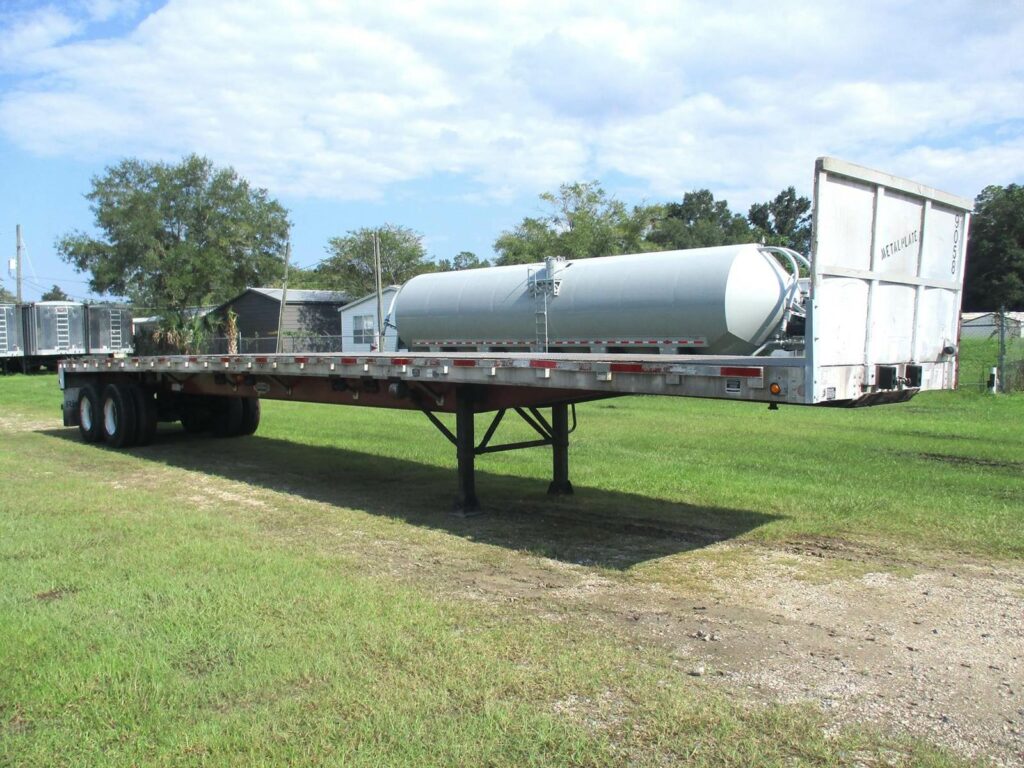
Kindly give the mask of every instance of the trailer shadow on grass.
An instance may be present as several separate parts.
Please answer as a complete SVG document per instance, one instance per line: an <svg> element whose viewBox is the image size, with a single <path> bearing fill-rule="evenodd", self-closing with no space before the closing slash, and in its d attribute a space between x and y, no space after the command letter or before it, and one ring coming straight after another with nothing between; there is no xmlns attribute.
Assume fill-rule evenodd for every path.
<svg viewBox="0 0 1024 768"><path fill-rule="evenodd" d="M151 446L125 451L141 459L243 483L321 503L364 511L504 548L524 551L566 562L622 570L643 562L695 549L735 537L781 518L775 515L745 510L698 506L623 492L576 486L573 496L550 497L546 494L547 480L477 470L477 486L483 513L466 518L452 513L456 482L455 469L328 446L312 445L263 436L215 442L168 426ZM50 437L79 441L77 429L39 430Z"/></svg>

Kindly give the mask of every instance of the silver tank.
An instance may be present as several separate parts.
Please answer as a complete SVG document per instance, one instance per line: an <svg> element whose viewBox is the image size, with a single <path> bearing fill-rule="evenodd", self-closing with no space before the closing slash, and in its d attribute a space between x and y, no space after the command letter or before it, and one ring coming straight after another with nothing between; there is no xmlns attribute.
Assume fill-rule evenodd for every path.
<svg viewBox="0 0 1024 768"><path fill-rule="evenodd" d="M572 260L425 274L413 278L403 286L392 302L389 316L405 349L428 351L457 350L499 351L536 350L546 346L551 351L640 352L748 355L764 344L782 322L788 305L797 294L795 280L766 249L750 244Z"/></svg>
<svg viewBox="0 0 1024 768"><path fill-rule="evenodd" d="M25 344L27 355L36 356L71 354L84 354L86 350L86 330L85 307L81 303L62 301L42 301L22 307L25 319Z"/></svg>
<svg viewBox="0 0 1024 768"><path fill-rule="evenodd" d="M24 355L21 318L18 306L11 304L2 304L0 308L0 357L20 357Z"/></svg>
<svg viewBox="0 0 1024 768"><path fill-rule="evenodd" d="M86 306L88 322L88 342L87 346L89 354L106 354L132 351L133 340L131 328L132 318L127 308L114 305L94 305Z"/></svg>

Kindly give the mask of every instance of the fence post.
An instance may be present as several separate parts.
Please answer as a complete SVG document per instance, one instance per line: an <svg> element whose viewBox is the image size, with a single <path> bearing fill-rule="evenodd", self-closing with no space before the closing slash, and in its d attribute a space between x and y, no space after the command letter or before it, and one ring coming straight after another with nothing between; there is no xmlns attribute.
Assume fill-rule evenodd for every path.
<svg viewBox="0 0 1024 768"><path fill-rule="evenodd" d="M1006 372L1005 368L1006 356L1006 329L1007 317L1005 305L999 309L999 343L998 374L996 391L1006 393Z"/></svg>

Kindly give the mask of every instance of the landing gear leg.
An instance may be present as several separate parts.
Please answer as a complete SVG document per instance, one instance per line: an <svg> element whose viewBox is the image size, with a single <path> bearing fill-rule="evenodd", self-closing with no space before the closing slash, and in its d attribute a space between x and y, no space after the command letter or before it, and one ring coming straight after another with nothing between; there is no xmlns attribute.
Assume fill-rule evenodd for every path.
<svg viewBox="0 0 1024 768"><path fill-rule="evenodd" d="M564 403L552 406L551 413L551 421L553 468L553 478L548 489L548 495L570 495L574 492L573 487L569 479L569 460L568 456L569 440L569 430L568 405Z"/></svg>
<svg viewBox="0 0 1024 768"><path fill-rule="evenodd" d="M468 516L479 513L480 509L475 486L475 459L476 451L474 431L474 403L469 390L459 389L456 394L456 444L458 468L458 493L455 503L455 513Z"/></svg>

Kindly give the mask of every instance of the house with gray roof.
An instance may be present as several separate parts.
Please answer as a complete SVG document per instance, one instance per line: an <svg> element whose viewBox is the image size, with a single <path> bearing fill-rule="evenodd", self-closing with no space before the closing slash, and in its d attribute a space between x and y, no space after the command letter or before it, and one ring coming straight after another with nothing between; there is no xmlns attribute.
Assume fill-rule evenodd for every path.
<svg viewBox="0 0 1024 768"><path fill-rule="evenodd" d="M346 293L339 291L296 289L287 289L282 328L282 350L288 352L341 351L341 333L339 309L352 299ZM220 327L216 335L224 342L215 345L215 352L227 352L226 327L228 312L233 310L237 317L238 351L242 353L274 352L277 345L277 330L283 292L281 288L251 287L215 308L212 313L219 321Z"/></svg>

